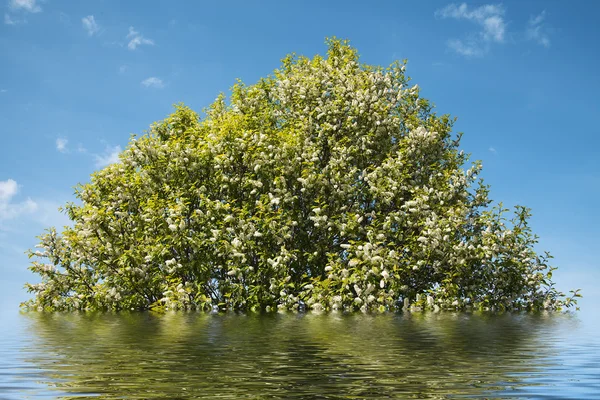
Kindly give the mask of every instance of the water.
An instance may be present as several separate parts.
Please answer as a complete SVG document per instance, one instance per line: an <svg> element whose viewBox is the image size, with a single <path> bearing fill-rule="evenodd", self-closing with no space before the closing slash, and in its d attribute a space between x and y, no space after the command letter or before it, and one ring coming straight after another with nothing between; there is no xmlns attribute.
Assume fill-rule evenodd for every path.
<svg viewBox="0 0 600 400"><path fill-rule="evenodd" d="M125 313L67 314L23 313L4 319L0 332L0 399L43 398L169 399L182 398L229 399L390 399L503 398L600 399L600 339L575 315L553 314L385 314L379 315L345 314L207 314L195 313Z"/></svg>

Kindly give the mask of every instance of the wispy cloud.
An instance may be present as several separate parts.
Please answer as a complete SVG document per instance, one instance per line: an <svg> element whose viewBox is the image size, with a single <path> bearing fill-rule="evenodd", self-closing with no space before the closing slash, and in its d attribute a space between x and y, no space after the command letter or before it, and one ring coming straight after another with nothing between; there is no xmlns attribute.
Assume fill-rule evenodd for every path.
<svg viewBox="0 0 600 400"><path fill-rule="evenodd" d="M6 89L0 89L0 93L6 93L9 91Z"/></svg>
<svg viewBox="0 0 600 400"><path fill-rule="evenodd" d="M546 27L544 23L546 16L546 11L544 10L538 16L533 16L529 19L528 24L526 31L526 35L527 39L531 40L547 48L550 47L551 42L549 37L547 31Z"/></svg>
<svg viewBox="0 0 600 400"><path fill-rule="evenodd" d="M65 213L58 210L60 206L65 204L66 200L71 200L72 196L66 196L63 200L59 201L45 198L40 200L28 198L22 201L15 201L15 197L19 191L20 187L12 178L5 181L0 181L0 241L4 242L0 246L7 245L5 232L18 232L26 225L30 223L36 223L46 226L50 226L61 227L67 225L71 225L71 221ZM28 223L23 224L24 220Z"/></svg>
<svg viewBox="0 0 600 400"><path fill-rule="evenodd" d="M68 152L67 146L68 142L68 140L64 138L57 138L56 141L56 148L59 152L64 153Z"/></svg>
<svg viewBox="0 0 600 400"><path fill-rule="evenodd" d="M42 8L38 4L36 0L9 0L8 4L8 8L9 12L4 13L4 25L15 25L28 22L22 17L23 14L34 13L38 13L42 11ZM21 17L17 17L16 15L21 15Z"/></svg>
<svg viewBox="0 0 600 400"><path fill-rule="evenodd" d="M164 87L164 83L160 78L154 77L149 77L141 82L142 85L146 87L158 88L162 88Z"/></svg>
<svg viewBox="0 0 600 400"><path fill-rule="evenodd" d="M0 181L0 202L7 202L17 193L18 189L17 182L12 179L9 179L5 181Z"/></svg>
<svg viewBox="0 0 600 400"><path fill-rule="evenodd" d="M96 162L95 165L98 168L106 166L110 164L117 163L119 162L119 155L122 151L121 147L117 145L113 147L108 146L105 150L103 154L99 155L95 155Z"/></svg>
<svg viewBox="0 0 600 400"><path fill-rule="evenodd" d="M133 27L129 27L129 32L126 38L129 40L127 47L131 50L135 50L138 46L145 45L154 45L153 40L144 37L137 31Z"/></svg>
<svg viewBox="0 0 600 400"><path fill-rule="evenodd" d="M37 211L34 216L36 222L37 222L44 226L53 226L57 228L67 226L67 225L72 226L72 222L66 214L67 213L59 211L59 207L63 206L68 201L72 201L71 197L69 196L62 201L57 199L51 200L45 199L36 201L37 205Z"/></svg>
<svg viewBox="0 0 600 400"><path fill-rule="evenodd" d="M447 43L448 47L459 54L469 57L482 56L488 50L490 43L503 43L505 39L506 28L506 24L504 20L504 8L500 5L489 4L470 9L466 3L458 5L453 3L434 12L437 18L447 19L466 20L476 24L480 27L480 31L472 34L468 40L454 39L450 39Z"/></svg>
<svg viewBox="0 0 600 400"><path fill-rule="evenodd" d="M14 19L7 13L5 13L4 16L4 23L7 25L15 25L20 22Z"/></svg>
<svg viewBox="0 0 600 400"><path fill-rule="evenodd" d="M95 19L93 15L90 15L83 18L82 19L82 24L84 28L87 32L89 36L93 36L99 32L100 28Z"/></svg>
<svg viewBox="0 0 600 400"><path fill-rule="evenodd" d="M12 179L8 179L5 181L0 181L0 223L4 220L15 218L22 214L36 211L38 207L37 203L29 198L22 202L13 202L13 197L18 193L19 187L16 181Z"/></svg>
<svg viewBox="0 0 600 400"><path fill-rule="evenodd" d="M18 10L33 13L41 12L42 10L40 6L38 5L36 0L10 0L9 7L13 10Z"/></svg>
<svg viewBox="0 0 600 400"><path fill-rule="evenodd" d="M119 74L123 74L127 71L128 67L127 65L121 65L119 68Z"/></svg>
<svg viewBox="0 0 600 400"><path fill-rule="evenodd" d="M484 55L486 51L486 48L481 46L477 41L473 40L469 40L465 41L457 39L451 39L447 41L447 45L450 49L459 54L468 57L479 57Z"/></svg>
<svg viewBox="0 0 600 400"><path fill-rule="evenodd" d="M489 148L488 150L492 153L497 154L497 150L493 147L489 147Z"/></svg>
<svg viewBox="0 0 600 400"><path fill-rule="evenodd" d="M25 18L17 17L13 14L5 13L4 16L4 24L7 25L13 26L21 24L27 23L27 20Z"/></svg>
<svg viewBox="0 0 600 400"><path fill-rule="evenodd" d="M87 149L80 143L78 143L77 148L78 149L76 149L78 153L87 153Z"/></svg>

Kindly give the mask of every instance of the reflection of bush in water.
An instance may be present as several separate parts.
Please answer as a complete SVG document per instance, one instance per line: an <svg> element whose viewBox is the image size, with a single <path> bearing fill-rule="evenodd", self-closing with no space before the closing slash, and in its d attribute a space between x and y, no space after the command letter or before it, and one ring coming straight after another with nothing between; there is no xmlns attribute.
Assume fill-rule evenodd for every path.
<svg viewBox="0 0 600 400"><path fill-rule="evenodd" d="M421 398L455 394L476 395L490 389L501 389L508 381L512 387L520 385L516 374L529 375L538 370L546 354L540 353L542 338L563 316L520 315L413 314L357 315L271 314L267 315L171 313L163 314L59 314L27 313L38 341L38 351L31 361L48 371L48 377L66 379L55 384L59 389L69 392L100 393L109 398L124 396L134 398L170 397L190 393L208 398L225 395L235 398L266 398L290 395L328 395L333 396L406 398L409 393L420 393Z"/></svg>

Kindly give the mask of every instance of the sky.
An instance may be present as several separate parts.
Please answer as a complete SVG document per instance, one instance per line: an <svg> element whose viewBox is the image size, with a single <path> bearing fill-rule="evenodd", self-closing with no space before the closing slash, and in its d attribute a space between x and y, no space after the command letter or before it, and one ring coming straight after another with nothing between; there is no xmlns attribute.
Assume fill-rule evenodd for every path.
<svg viewBox="0 0 600 400"><path fill-rule="evenodd" d="M152 122L165 118L181 101L199 112L223 92L227 93L238 77L249 85L274 71L288 52L311 56L326 53L325 37L348 38L367 64L388 65L398 59L408 59L407 73L441 112L458 117L454 130L464 133L461 148L483 163L483 178L491 187L491 197L510 207L520 203L533 209L531 225L540 238L538 249L553 253L557 286L562 290L583 289L582 311L593 312L600 303L600 264L596 252L600 243L600 126L596 119L600 114L600 81L596 72L600 59L599 1L522 1L453 3L446 1L232 1L222 2L170 1L122 1L0 0L0 314L17 308L28 296L22 288L25 282L34 280L25 251L36 244L36 237L50 226L60 227L70 222L57 208L73 199L73 186L88 181L91 173L117 160L118 153L126 147L131 134L143 134Z"/></svg>

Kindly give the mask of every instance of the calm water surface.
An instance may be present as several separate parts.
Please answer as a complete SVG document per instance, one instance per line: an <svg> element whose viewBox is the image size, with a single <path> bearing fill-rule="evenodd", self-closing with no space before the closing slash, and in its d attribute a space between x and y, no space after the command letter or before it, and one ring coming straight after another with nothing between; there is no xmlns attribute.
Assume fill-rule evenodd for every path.
<svg viewBox="0 0 600 400"><path fill-rule="evenodd" d="M500 398L600 399L600 338L575 315L553 314L385 314L381 315L303 314L244 315L238 314L167 313L71 314L21 313L2 320L0 331L0 399L43 398L171 399L180 398L233 399L405 399Z"/></svg>

